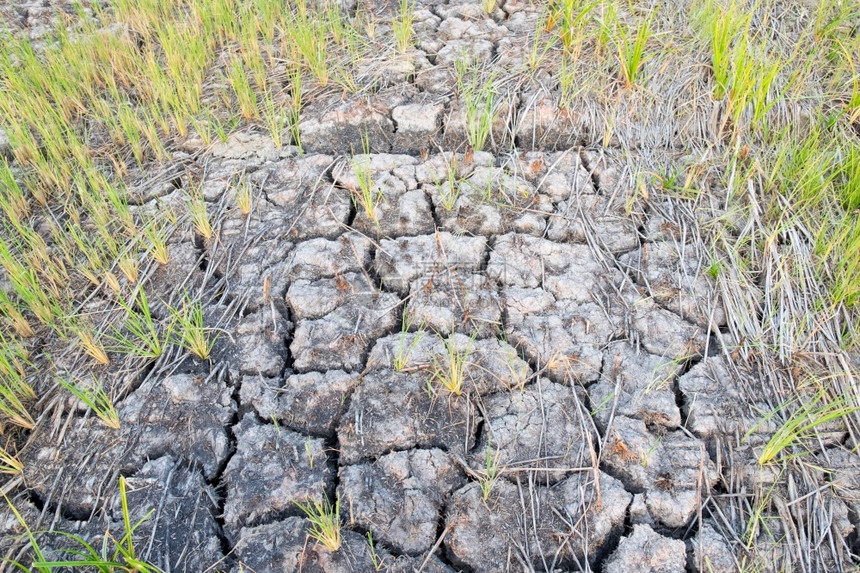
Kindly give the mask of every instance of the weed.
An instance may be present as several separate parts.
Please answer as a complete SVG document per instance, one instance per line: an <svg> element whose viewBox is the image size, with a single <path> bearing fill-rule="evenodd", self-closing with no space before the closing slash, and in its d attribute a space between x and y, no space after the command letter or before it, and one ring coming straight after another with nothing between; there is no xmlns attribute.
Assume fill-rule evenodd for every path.
<svg viewBox="0 0 860 573"><path fill-rule="evenodd" d="M331 551L336 551L341 547L340 520L340 498L336 499L334 507L324 495L322 501L311 501L305 504L297 503L298 507L304 512L311 525L309 535Z"/></svg>
<svg viewBox="0 0 860 573"><path fill-rule="evenodd" d="M481 0L482 6L485 13L490 14L495 10L496 6L496 0Z"/></svg>
<svg viewBox="0 0 860 573"><path fill-rule="evenodd" d="M114 429L119 429L121 425L120 419L111 399L107 394L101 384L93 378L86 382L79 379L72 381L67 380L61 376L56 379L60 385L74 395L91 409L107 427Z"/></svg>

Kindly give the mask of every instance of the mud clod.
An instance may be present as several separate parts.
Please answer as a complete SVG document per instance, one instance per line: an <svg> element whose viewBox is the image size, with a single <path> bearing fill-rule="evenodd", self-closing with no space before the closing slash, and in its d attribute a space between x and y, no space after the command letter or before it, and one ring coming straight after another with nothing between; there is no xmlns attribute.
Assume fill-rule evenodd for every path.
<svg viewBox="0 0 860 573"><path fill-rule="evenodd" d="M608 573L679 573L685 570L686 555L684 542L664 537L655 532L647 525L635 525L632 535L622 538L618 548L608 559L604 570Z"/></svg>
<svg viewBox="0 0 860 573"><path fill-rule="evenodd" d="M465 479L461 471L441 449L426 450L420 449L407 452L396 452L382 456L373 463L347 466L341 470L339 492L347 513L346 519L364 529L373 532L374 538L400 553L420 555L430 550L436 539L436 525L439 519L440 511L451 492L462 486Z"/></svg>
<svg viewBox="0 0 860 573"><path fill-rule="evenodd" d="M272 424L258 424L252 415L246 415L234 429L237 440L237 451L227 465L222 479L226 487L226 500L224 508L225 526L229 535L235 536L242 527L255 525L285 515L302 513L296 504L321 500L333 483L334 471L322 439L308 437Z"/></svg>

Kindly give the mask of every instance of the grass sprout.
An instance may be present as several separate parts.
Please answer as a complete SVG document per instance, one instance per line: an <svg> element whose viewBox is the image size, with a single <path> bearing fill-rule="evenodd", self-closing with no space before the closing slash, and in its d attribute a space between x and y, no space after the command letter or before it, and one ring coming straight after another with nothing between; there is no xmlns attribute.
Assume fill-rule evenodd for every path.
<svg viewBox="0 0 860 573"><path fill-rule="evenodd" d="M336 499L334 506L324 495L322 501L310 501L306 504L297 503L298 507L304 512L311 525L308 534L329 550L335 551L341 547L340 498Z"/></svg>
<svg viewBox="0 0 860 573"><path fill-rule="evenodd" d="M445 352L443 356L434 359L432 367L432 380L440 384L454 395L459 396L463 393L465 381L465 370L471 356L474 335L470 340L466 348L462 349L458 347L455 337L452 335L442 340Z"/></svg>
<svg viewBox="0 0 860 573"><path fill-rule="evenodd" d="M93 379L86 381L78 379L71 381L59 376L57 379L58 384L70 392L90 408L107 427L114 429L119 429L121 425L120 419L111 399L107 394L101 384L97 381Z"/></svg>
<svg viewBox="0 0 860 573"><path fill-rule="evenodd" d="M243 177L240 180L236 186L234 192L233 197L237 207L243 216L247 216L250 214L253 207L253 188L249 181Z"/></svg>
<svg viewBox="0 0 860 573"><path fill-rule="evenodd" d="M300 116L302 105L302 77L300 68L296 67L290 73L290 89L291 105L288 111L288 127L293 145L297 147L300 154L303 154L300 129Z"/></svg>
<svg viewBox="0 0 860 573"><path fill-rule="evenodd" d="M845 396L839 396L831 400L827 399L826 392L822 389L806 401L800 402L798 408L779 426L763 449L758 458L758 464L763 465L768 464L788 448L800 441L814 436L816 430L825 424L839 420L859 410L857 406L852 406ZM794 400L775 409L766 416L765 420L771 419L791 406L798 403L800 399Z"/></svg>
<svg viewBox="0 0 860 573"><path fill-rule="evenodd" d="M199 300L193 302L187 297L179 309L169 307L173 320L167 331L171 334L170 341L181 346L202 360L208 359L214 346L217 336L211 336L211 329L205 327L202 304Z"/></svg>
<svg viewBox="0 0 860 573"><path fill-rule="evenodd" d="M356 179L358 187L352 189L353 198L357 205L361 206L366 216L373 221L379 226L379 222L377 214L377 206L382 200L383 196L381 188L374 183L370 164L370 151L369 136L365 133L362 137L363 156L353 156L350 162L351 167Z"/></svg>
<svg viewBox="0 0 860 573"><path fill-rule="evenodd" d="M411 45L412 29L414 18L414 4L409 0L400 0L399 12L398 17L392 23L396 46L399 52L403 53L407 51Z"/></svg>
<svg viewBox="0 0 860 573"><path fill-rule="evenodd" d="M479 482L482 494L482 499L486 502L489 498L495 484L499 477L499 467L501 456L500 450L494 453L491 445L488 441L485 451L485 461L484 474L480 477Z"/></svg>
<svg viewBox="0 0 860 573"><path fill-rule="evenodd" d="M154 218L144 229L144 234L148 241L147 250L154 260L162 265L167 265L170 259L167 238L166 226L158 218Z"/></svg>
<svg viewBox="0 0 860 573"><path fill-rule="evenodd" d="M407 340L412 323L406 310L403 313L401 330L395 355L393 358L393 366L396 372L402 371L408 367L413 351L423 339L426 334L423 321L407 345Z"/></svg>
<svg viewBox="0 0 860 573"><path fill-rule="evenodd" d="M141 288L132 304L120 298L118 302L125 312L124 330L113 328L110 337L113 343L109 348L111 351L154 359L162 355L170 338L171 330L169 326L163 334L159 332L159 329L152 315L149 303L145 293Z"/></svg>
<svg viewBox="0 0 860 573"><path fill-rule="evenodd" d="M210 240L214 235L214 231L210 221L206 203L202 193L193 192L187 201L187 204L191 221L194 228L204 240Z"/></svg>
<svg viewBox="0 0 860 573"><path fill-rule="evenodd" d="M494 85L494 74L484 77L476 66L470 63L465 55L461 55L454 64L459 96L466 113L466 123L467 139L470 147L477 152L484 149L492 131L493 125L500 112L498 95Z"/></svg>

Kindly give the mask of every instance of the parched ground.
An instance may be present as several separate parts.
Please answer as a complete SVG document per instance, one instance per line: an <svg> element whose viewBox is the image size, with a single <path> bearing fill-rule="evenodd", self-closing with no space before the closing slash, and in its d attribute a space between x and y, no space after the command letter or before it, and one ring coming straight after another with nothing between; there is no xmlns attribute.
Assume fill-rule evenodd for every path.
<svg viewBox="0 0 860 573"><path fill-rule="evenodd" d="M33 531L64 531L100 544L106 529L121 537L123 519L117 479L125 476L131 517L137 556L166 571L547 571L659 572L848 571L859 564L860 479L853 418L839 419L807 430L776 463L758 463L765 447L782 423L787 380L803 371L826 377L841 363L847 388L856 388L857 353L829 339L830 322L788 334L771 306L766 279L752 293L716 253L714 237L741 238L749 221L731 208L715 161L705 169L712 185L705 193L677 193L641 176L689 166L706 142L721 142L719 112L701 89L709 83L703 69L661 69L657 60L648 64L649 89L619 96L612 107L591 87L562 110L551 64L527 82L510 72L528 60L539 6L508 0L487 14L478 2L417 2L414 25L416 44L407 57L380 58L366 64L374 89L355 93L321 90L301 109L301 147L281 146L260 126L245 125L212 146L193 135L174 141L171 160L131 170L129 188L136 215L184 205L188 187L200 186L211 213L216 235L206 240L183 218L170 237L170 263L142 269L157 320L168 319L165 302L194 291L204 302L205 321L216 339L211 357L202 362L175 346L154 362L117 359L97 368L49 336L32 343L67 371L97 376L111 386L121 425L109 429L68 394L45 401L38 426L20 438L21 474L7 479L3 489ZM468 148L470 120L452 69L464 50L495 77L500 96L484 152ZM312 540L302 503L339 500L342 544L335 552ZM8 558L26 561L30 547L17 517L5 509L0 511L0 544ZM37 33L51 7L31 2L0 11L14 25ZM237 177L252 188L253 209L244 216L233 202ZM53 532L39 535L48 556L74 543ZM382 194L368 210L359 200L363 178ZM87 311L98 317L108 298L103 289L88 300ZM381 35L394 7L379 5ZM797 254L785 240L779 248L789 262Z"/></svg>

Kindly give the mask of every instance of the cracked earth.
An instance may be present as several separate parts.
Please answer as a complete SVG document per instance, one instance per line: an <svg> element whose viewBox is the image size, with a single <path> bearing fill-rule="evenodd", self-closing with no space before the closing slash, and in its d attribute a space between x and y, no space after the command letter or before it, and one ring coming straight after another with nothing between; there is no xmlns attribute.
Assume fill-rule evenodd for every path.
<svg viewBox="0 0 860 573"><path fill-rule="evenodd" d="M192 137L161 172L138 173L132 199L140 212L184 204L183 191L193 170L217 219L217 237L206 242L188 224L171 235L171 263L150 275L157 292L171 293L181 286L207 293L206 321L220 329L211 359L202 362L174 353L145 368L116 372L121 430L107 429L75 403L65 405L77 414L37 430L21 454L27 494L17 508L38 526L96 538L109 526L122 529L117 476L126 476L133 522L152 512L135 533L139 555L167 571L371 571L381 562L385 571L736 571L737 555L714 500L744 489L767 487L776 478L757 468L754 450L768 437L746 410L753 373L740 370L733 359L726 311L706 266L706 254L682 205L640 193L616 144L670 149L702 124L685 122L683 111L666 110L670 130L656 120L620 126L617 139L598 146L600 119L576 111L560 113L552 91L511 85L484 152L466 150L466 111L452 95L451 63L465 48L477 61L505 68L527 56L518 39L532 26L533 8L512 0L485 18L479 3L419 3L414 24L418 42L411 58L372 70L380 87L369 96L335 95L307 104L300 125L304 154L289 146L278 149L267 133L247 128L208 148ZM302 504L325 499L340 500L343 546L334 553L308 539ZM372 219L355 200L361 174L351 155L366 136L372 153L358 157L382 194ZM254 210L246 217L231 205L231 186L240 173L254 188ZM832 497L833 526L848 537L859 508ZM0 521L2 545L15 546L17 521L6 512ZM453 357L461 359L462 388L456 393L444 387ZM844 488L860 493L846 453ZM836 444L846 433L836 426L830 438Z"/></svg>

